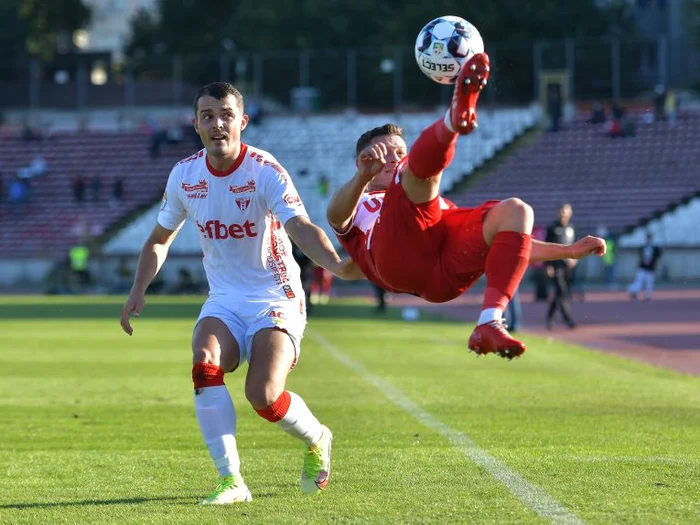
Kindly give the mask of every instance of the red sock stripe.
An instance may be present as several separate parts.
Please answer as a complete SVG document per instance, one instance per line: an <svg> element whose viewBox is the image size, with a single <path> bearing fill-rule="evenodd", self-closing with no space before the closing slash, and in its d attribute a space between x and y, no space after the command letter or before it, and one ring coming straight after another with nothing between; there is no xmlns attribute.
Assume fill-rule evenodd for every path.
<svg viewBox="0 0 700 525"><path fill-rule="evenodd" d="M224 385L224 371L218 366L207 363L196 363L192 369L192 377L195 389Z"/></svg>
<svg viewBox="0 0 700 525"><path fill-rule="evenodd" d="M429 178L437 175L448 166L454 157L456 142L458 135L449 131L445 125L442 118L424 130L412 146L408 158L408 164L413 174L419 178Z"/></svg>
<svg viewBox="0 0 700 525"><path fill-rule="evenodd" d="M284 391L274 403L266 408L261 410L255 410L262 418L274 423L280 421L286 414L289 408L291 401L291 397L288 391Z"/></svg>
<svg viewBox="0 0 700 525"><path fill-rule="evenodd" d="M485 271L487 282L483 303L483 308L497 308L505 310L521 281L527 268L531 251L531 235L523 233L510 231L502 231L496 235L490 247L485 266Z"/></svg>

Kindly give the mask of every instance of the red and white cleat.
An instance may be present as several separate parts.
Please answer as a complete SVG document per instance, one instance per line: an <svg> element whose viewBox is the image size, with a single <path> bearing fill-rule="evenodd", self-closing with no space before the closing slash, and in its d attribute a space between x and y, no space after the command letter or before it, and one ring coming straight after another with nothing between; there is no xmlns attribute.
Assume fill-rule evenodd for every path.
<svg viewBox="0 0 700 525"><path fill-rule="evenodd" d="M450 122L455 132L462 135L468 134L477 127L476 105L480 93L487 83L490 70L490 61L488 55L484 53L480 53L473 56L463 67L457 79L453 94L450 110Z"/></svg>
<svg viewBox="0 0 700 525"><path fill-rule="evenodd" d="M510 336L504 325L504 320L494 321L477 326L470 337L468 345L469 349L480 355L495 353L502 357L510 360L521 355L525 352L526 348L524 344Z"/></svg>

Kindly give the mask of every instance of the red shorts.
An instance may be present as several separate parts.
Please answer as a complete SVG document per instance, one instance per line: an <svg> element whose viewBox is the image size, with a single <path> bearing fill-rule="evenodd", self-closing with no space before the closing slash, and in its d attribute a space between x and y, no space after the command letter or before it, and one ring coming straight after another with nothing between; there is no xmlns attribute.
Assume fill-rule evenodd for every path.
<svg viewBox="0 0 700 525"><path fill-rule="evenodd" d="M417 295L430 302L441 303L456 298L469 288L483 273L489 248L483 237L483 219L487 211L500 201L488 201L474 208L453 208L445 210L440 208L439 197L427 203L416 204L410 201L400 183L393 184L388 188L379 217L372 233L370 252L379 277L395 290Z"/></svg>

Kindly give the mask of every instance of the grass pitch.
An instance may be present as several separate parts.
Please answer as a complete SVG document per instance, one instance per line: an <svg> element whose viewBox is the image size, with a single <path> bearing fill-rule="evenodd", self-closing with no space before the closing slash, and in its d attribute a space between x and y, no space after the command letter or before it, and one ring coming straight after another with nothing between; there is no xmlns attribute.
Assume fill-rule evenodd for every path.
<svg viewBox="0 0 700 525"><path fill-rule="evenodd" d="M217 478L196 425L192 400L189 338L202 298L151 298L130 339L120 331L118 319L122 298L0 297L0 524L108 523L113 524L232 523L496 523L700 524L700 379L535 337L526 337L529 349L522 359L509 363L494 356L478 359L465 351L470 326L434 320L405 323L393 311L385 318L372 317L370 306L347 304L324 307L310 320L299 366L290 376L288 387L303 396L314 412L335 434L332 481L328 492L305 498L299 492L301 445L256 415L242 396L245 368L226 378L238 412L238 436L243 474L254 496L253 503L222 508L200 507L195 504L213 488Z"/></svg>

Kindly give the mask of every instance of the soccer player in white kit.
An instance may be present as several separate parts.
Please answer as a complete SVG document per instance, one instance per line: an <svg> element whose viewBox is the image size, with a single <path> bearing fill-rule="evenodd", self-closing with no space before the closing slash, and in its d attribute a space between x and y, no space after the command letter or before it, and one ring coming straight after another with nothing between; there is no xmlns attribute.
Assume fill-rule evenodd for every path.
<svg viewBox="0 0 700 525"><path fill-rule="evenodd" d="M196 96L194 126L206 148L175 165L170 174L157 223L142 249L132 289L121 313L121 326L131 336L130 315L138 316L143 308L145 291L165 260L169 247L187 216L194 221L201 233L201 243L210 292L196 323L192 337L194 397L197 418L203 437L220 477L217 487L202 504L226 504L250 500L252 496L242 478L236 443L236 412L224 382L224 374L235 370L246 360L249 364L245 385L246 397L257 413L304 443L304 461L301 480L302 493L310 493L325 489L329 481L332 434L311 412L301 397L285 389L286 376L296 363L306 322L304 294L289 237L316 263L343 278L349 275L350 261L342 261L323 231L310 222L302 202L289 176L272 155L241 142L241 133L248 123L241 93L230 83L216 82L203 87Z"/></svg>

